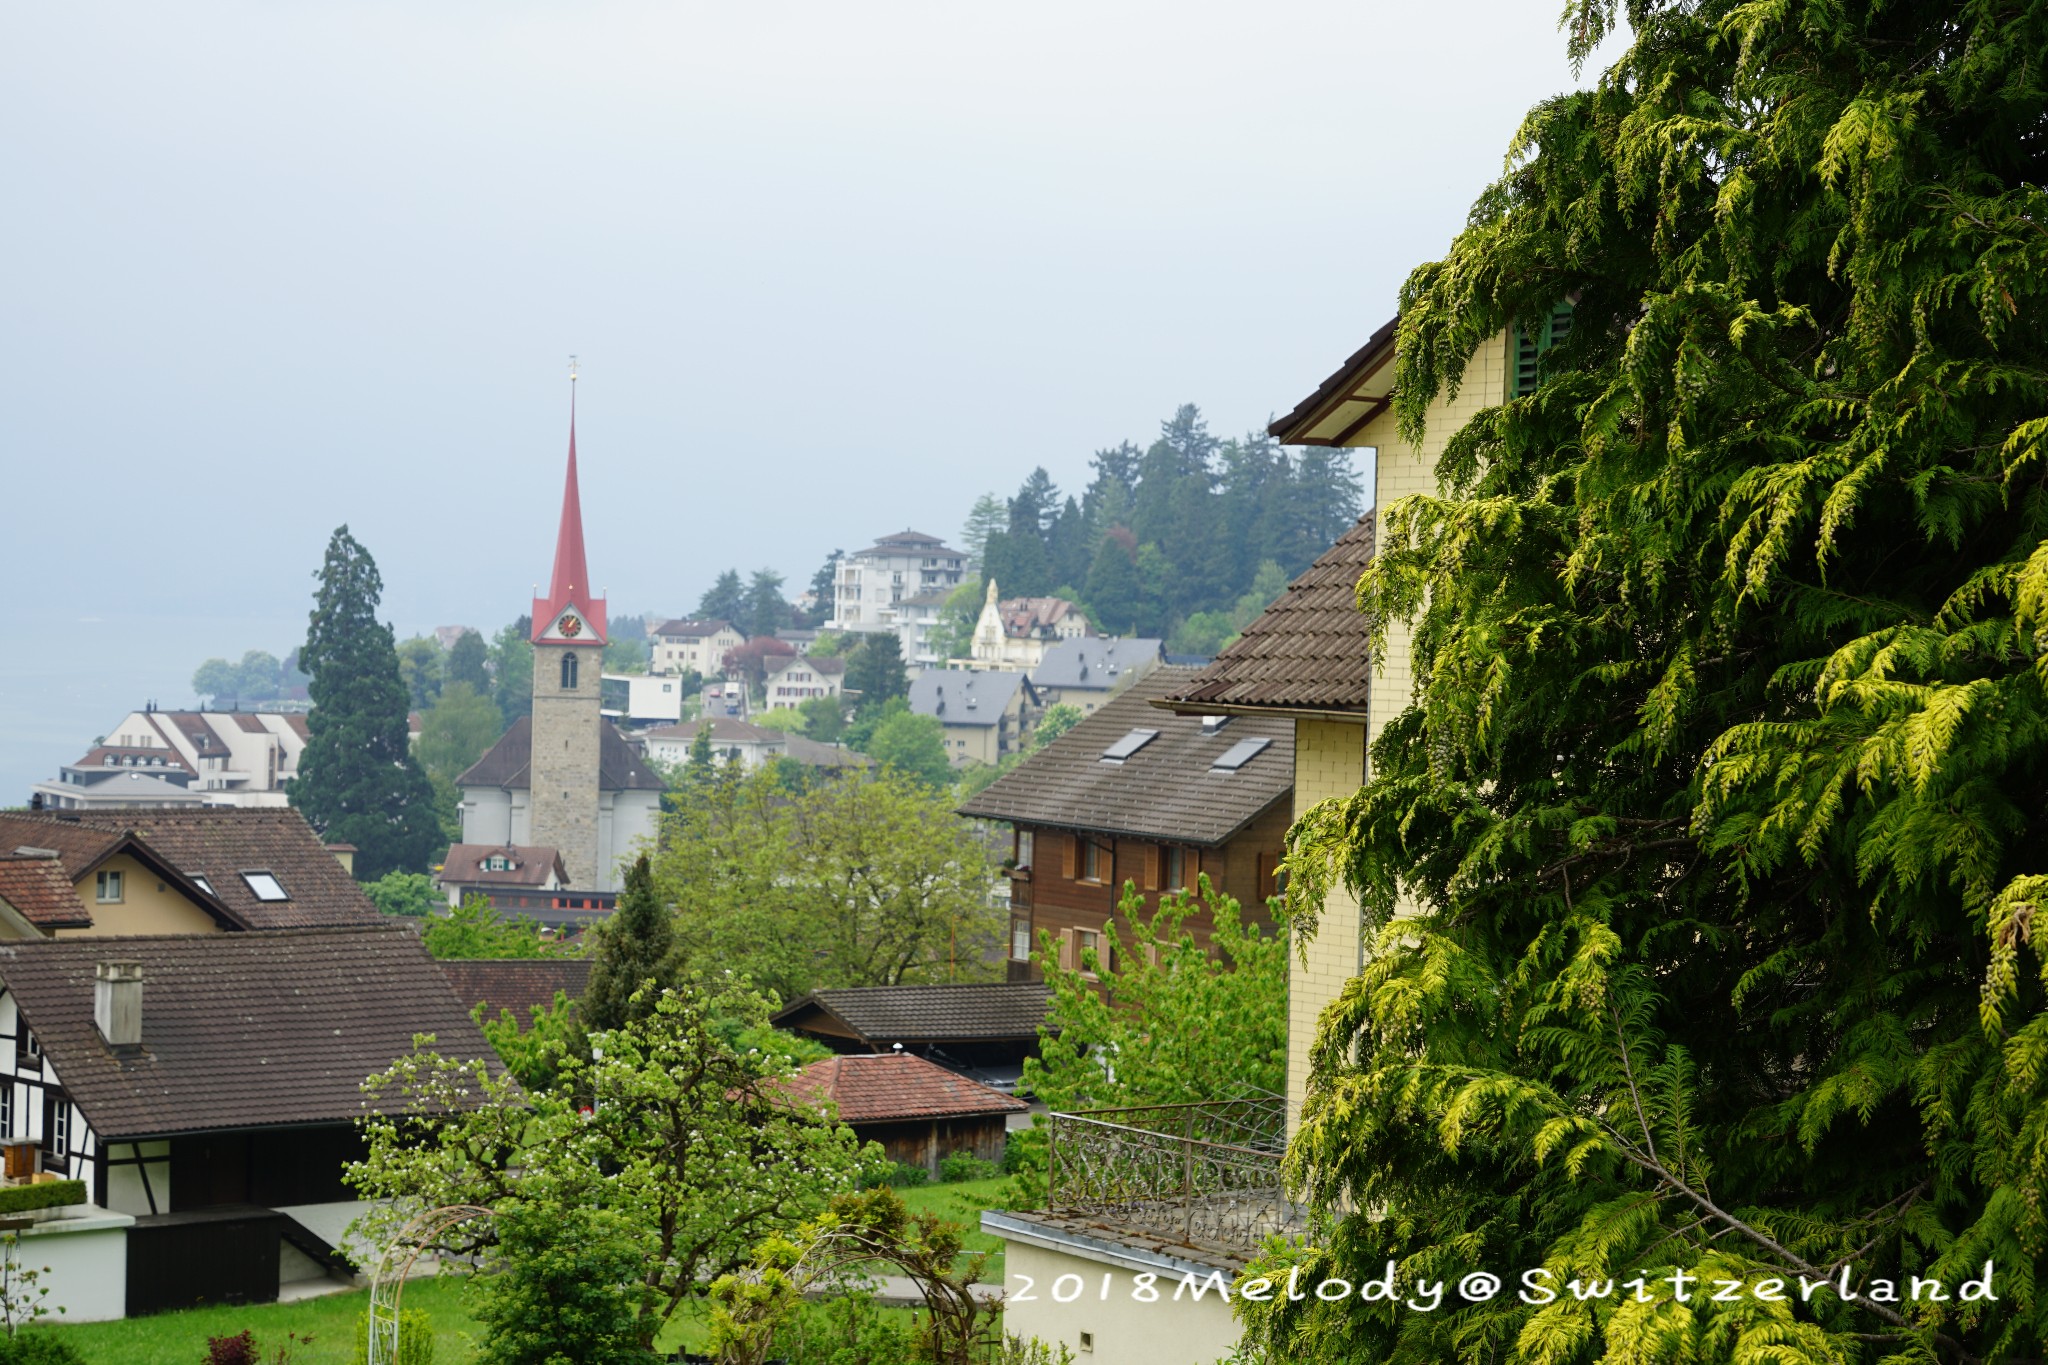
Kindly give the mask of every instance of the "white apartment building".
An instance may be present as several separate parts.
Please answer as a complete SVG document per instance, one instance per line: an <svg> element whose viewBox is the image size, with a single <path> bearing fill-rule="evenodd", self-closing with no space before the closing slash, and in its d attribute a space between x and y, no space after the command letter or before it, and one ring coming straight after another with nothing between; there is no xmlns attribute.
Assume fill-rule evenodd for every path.
<svg viewBox="0 0 2048 1365"><path fill-rule="evenodd" d="M908 530L881 538L875 545L840 559L835 580L835 608L827 629L865 633L892 631L898 635L905 663L914 666L938 663L930 638L946 599L968 574L968 555L945 545L939 538Z"/></svg>
<svg viewBox="0 0 2048 1365"><path fill-rule="evenodd" d="M295 775L309 735L304 712L248 712L162 711L149 707L129 713L82 758L63 767L57 780L38 784L32 789L49 809L75 809L107 804L130 804L124 797L108 798L107 779L140 774L191 792L191 804L249 807L286 807L285 783Z"/></svg>
<svg viewBox="0 0 2048 1365"><path fill-rule="evenodd" d="M728 621L715 619L678 619L665 622L650 633L651 672L674 677L690 671L707 678L722 674L726 654L746 642L746 636Z"/></svg>

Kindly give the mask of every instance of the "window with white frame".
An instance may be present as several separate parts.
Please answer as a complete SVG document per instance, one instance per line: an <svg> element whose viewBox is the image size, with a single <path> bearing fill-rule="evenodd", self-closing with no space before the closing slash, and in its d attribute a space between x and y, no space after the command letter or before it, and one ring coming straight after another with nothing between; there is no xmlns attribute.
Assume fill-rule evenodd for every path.
<svg viewBox="0 0 2048 1365"><path fill-rule="evenodd" d="M59 1095L51 1097L51 1124L48 1139L48 1150L52 1156L60 1158L68 1156L70 1151L71 1107L67 1099Z"/></svg>
<svg viewBox="0 0 2048 1365"><path fill-rule="evenodd" d="M124 898L124 873L119 870L101 870L96 874L95 891L96 902L101 904L120 903Z"/></svg>
<svg viewBox="0 0 2048 1365"><path fill-rule="evenodd" d="M291 898L275 876L271 872L260 870L250 870L241 872L242 878L252 894L261 902L283 902Z"/></svg>
<svg viewBox="0 0 2048 1365"><path fill-rule="evenodd" d="M10 1082L0 1083L0 1139L14 1137L14 1085Z"/></svg>

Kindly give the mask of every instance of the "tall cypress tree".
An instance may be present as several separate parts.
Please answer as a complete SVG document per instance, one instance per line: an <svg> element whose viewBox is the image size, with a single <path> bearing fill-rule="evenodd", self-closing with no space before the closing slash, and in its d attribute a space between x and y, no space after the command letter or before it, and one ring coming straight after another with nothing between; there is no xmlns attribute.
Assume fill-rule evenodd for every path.
<svg viewBox="0 0 2048 1365"><path fill-rule="evenodd" d="M679 960L671 916L653 886L649 857L643 853L627 871L613 915L599 928L588 987L579 1007L584 1027L593 1033L617 1028L653 1012L654 1000L646 997L636 1004L631 997L651 980L660 988L674 987L678 978Z"/></svg>
<svg viewBox="0 0 2048 1365"><path fill-rule="evenodd" d="M381 596L381 578L371 556L343 525L334 533L325 556L300 666L310 674L309 738L296 777L287 785L291 800L326 840L356 845L355 872L361 880L374 880L392 871L425 872L441 843L431 784L409 751L407 704L392 628L375 620Z"/></svg>

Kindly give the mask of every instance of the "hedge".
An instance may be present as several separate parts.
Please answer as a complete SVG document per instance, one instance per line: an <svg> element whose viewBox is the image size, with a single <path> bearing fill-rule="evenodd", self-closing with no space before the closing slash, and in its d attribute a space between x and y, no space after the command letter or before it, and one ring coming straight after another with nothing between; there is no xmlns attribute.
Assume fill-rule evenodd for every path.
<svg viewBox="0 0 2048 1365"><path fill-rule="evenodd" d="M0 1216L51 1207L80 1204L88 1201L85 1183L78 1180L61 1180L27 1185L0 1187Z"/></svg>

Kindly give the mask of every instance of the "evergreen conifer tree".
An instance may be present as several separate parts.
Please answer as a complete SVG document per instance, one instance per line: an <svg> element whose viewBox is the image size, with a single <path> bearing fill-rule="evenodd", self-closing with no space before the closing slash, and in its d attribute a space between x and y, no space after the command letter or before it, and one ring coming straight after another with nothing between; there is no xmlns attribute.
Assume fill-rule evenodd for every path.
<svg viewBox="0 0 2048 1365"><path fill-rule="evenodd" d="M747 618L745 586L737 569L728 569L720 574L713 586L701 596L696 615L699 619L725 620L743 628Z"/></svg>
<svg viewBox="0 0 2048 1365"><path fill-rule="evenodd" d="M863 712L869 712L895 698L907 695L907 676L898 638L892 631L867 633L848 655L844 675L844 688L860 693L858 707Z"/></svg>
<svg viewBox="0 0 2048 1365"><path fill-rule="evenodd" d="M289 797L326 841L355 844L354 874L362 880L375 880L392 871L424 872L441 845L432 787L409 750L407 692L401 678L393 631L374 617L381 597L381 578L369 552L342 527L334 533L326 554L300 664L310 675L309 737L296 775L288 784Z"/></svg>
<svg viewBox="0 0 2048 1365"><path fill-rule="evenodd" d="M446 666L446 676L449 683L466 683L479 696L488 696L491 690L487 667L488 651L482 636L474 630L464 630L449 653Z"/></svg>
<svg viewBox="0 0 2048 1365"><path fill-rule="evenodd" d="M621 1028L633 1020L652 1015L656 1003L653 993L634 1003L632 996L651 980L659 990L673 987L678 980L679 961L671 915L654 887L649 857L643 853L628 869L612 916L595 931L597 940L587 990L579 1006L582 1027L592 1033Z"/></svg>

